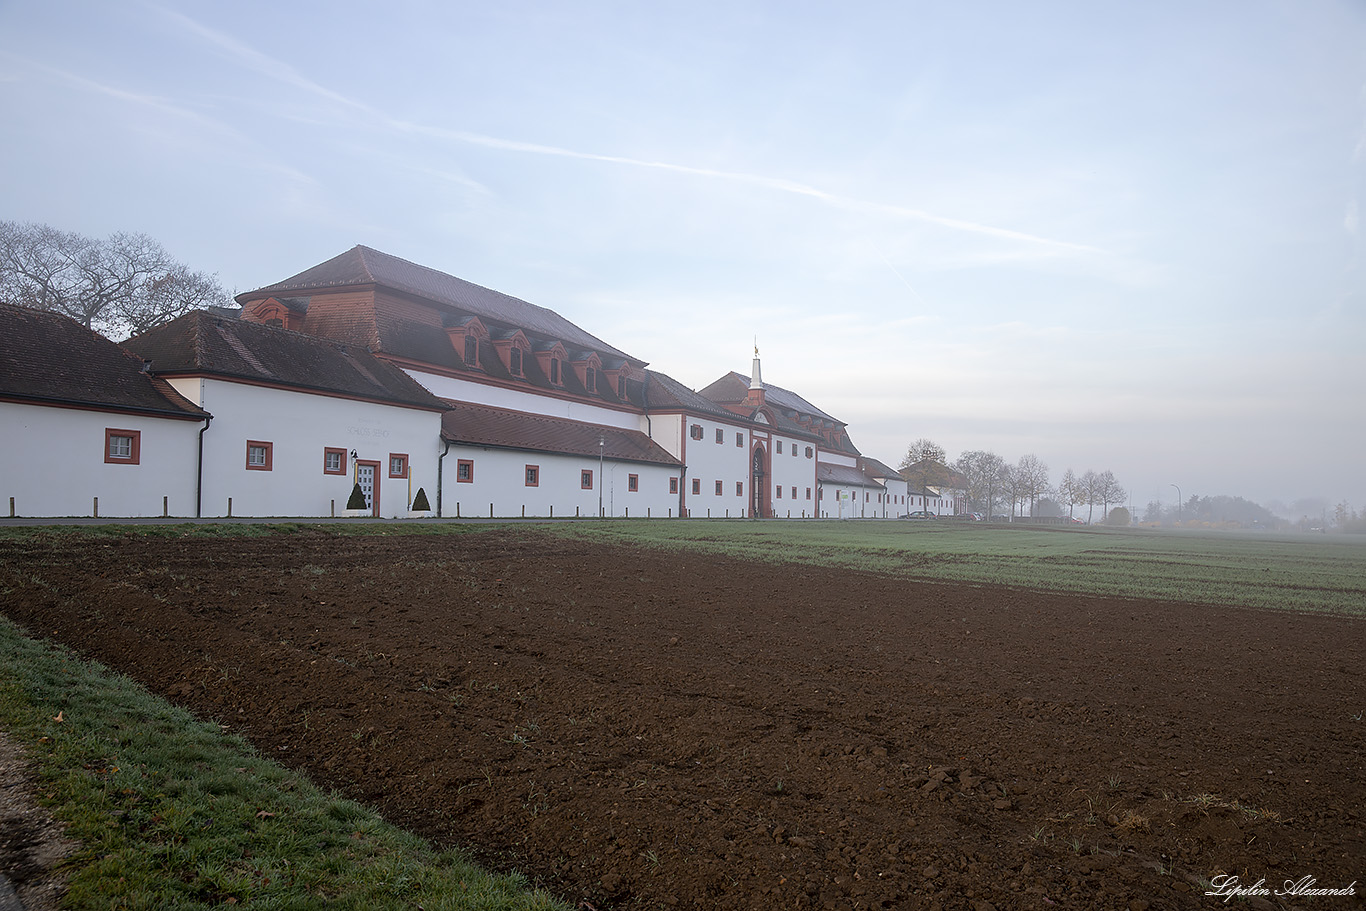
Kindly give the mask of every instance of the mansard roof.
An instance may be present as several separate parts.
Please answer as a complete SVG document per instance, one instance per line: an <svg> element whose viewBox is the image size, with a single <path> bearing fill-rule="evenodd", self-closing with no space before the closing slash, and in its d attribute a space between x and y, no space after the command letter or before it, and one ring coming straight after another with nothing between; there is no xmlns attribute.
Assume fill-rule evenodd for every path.
<svg viewBox="0 0 1366 911"><path fill-rule="evenodd" d="M362 245L358 245L344 253L284 280L237 296L241 303L270 296L279 298L309 296L321 291L356 286L375 285L414 296L479 317L484 320L522 329L529 335L561 340L567 347L584 348L630 360L641 366L645 363L611 346L549 309ZM388 350L385 340L377 337L383 350Z"/></svg>
<svg viewBox="0 0 1366 911"><path fill-rule="evenodd" d="M396 366L359 347L253 322L216 317L206 311L195 311L125 342L127 349L151 361L159 375L208 375L229 379L285 386L305 391L346 396L435 411L445 410L446 405Z"/></svg>
<svg viewBox="0 0 1366 911"><path fill-rule="evenodd" d="M610 460L666 465L683 464L642 432L486 406L452 402L451 409L442 417L442 437L450 442L556 454L564 454L597 458L600 454Z"/></svg>
<svg viewBox="0 0 1366 911"><path fill-rule="evenodd" d="M145 372L143 359L66 316L51 312L0 304L0 398L37 404L60 405L177 418L201 420L208 414L176 392L163 378Z"/></svg>
<svg viewBox="0 0 1366 911"><path fill-rule="evenodd" d="M902 479L901 474L887 465L872 457L864 456L863 466L866 473L873 477L883 479Z"/></svg>
<svg viewBox="0 0 1366 911"><path fill-rule="evenodd" d="M847 435L844 423L819 409L797 394L781 387L763 381L765 411L773 415L773 427L782 433L820 441L827 448L852 455L860 454ZM747 403L750 379L732 370L700 391L700 395L739 414L754 416L759 412Z"/></svg>

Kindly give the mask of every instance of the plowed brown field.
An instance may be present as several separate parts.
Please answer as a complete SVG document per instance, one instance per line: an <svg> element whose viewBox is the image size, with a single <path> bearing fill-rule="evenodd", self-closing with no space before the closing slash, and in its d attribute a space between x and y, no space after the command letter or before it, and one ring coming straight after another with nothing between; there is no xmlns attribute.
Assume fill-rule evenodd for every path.
<svg viewBox="0 0 1366 911"><path fill-rule="evenodd" d="M1271 888L1313 876L1316 888L1355 885L1356 898L1258 898L1251 907L1361 908L1366 850L1366 623L1354 619L900 581L850 570L751 564L682 552L597 548L532 529L443 536L298 534L238 539L42 536L0 542L2 611L37 635L62 641L250 738L260 750L441 843L461 842L494 868L516 867L583 908L1211 908L1205 882L1222 873Z"/></svg>

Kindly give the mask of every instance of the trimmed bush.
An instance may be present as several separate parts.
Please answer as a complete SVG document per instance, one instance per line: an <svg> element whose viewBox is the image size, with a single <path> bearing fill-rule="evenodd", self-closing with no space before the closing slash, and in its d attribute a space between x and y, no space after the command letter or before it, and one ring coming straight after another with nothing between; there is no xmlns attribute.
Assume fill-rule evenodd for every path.
<svg viewBox="0 0 1366 911"><path fill-rule="evenodd" d="M427 496L425 493L425 489L420 487L410 507L411 511L430 511L431 507Z"/></svg>
<svg viewBox="0 0 1366 911"><path fill-rule="evenodd" d="M359 483L355 483L347 503L346 509L366 509L367 505L365 496Z"/></svg>

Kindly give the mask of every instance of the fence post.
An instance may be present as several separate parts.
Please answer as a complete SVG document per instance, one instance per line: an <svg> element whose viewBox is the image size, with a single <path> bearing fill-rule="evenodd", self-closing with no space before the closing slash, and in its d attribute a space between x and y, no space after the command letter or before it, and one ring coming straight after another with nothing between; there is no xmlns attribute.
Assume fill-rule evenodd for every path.
<svg viewBox="0 0 1366 911"><path fill-rule="evenodd" d="M98 518L98 496L93 498L92 512L92 516Z"/></svg>

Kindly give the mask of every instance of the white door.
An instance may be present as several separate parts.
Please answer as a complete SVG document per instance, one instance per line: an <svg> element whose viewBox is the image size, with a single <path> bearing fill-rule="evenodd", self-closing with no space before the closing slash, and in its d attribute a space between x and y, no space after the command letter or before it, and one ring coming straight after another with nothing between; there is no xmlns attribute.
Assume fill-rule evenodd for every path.
<svg viewBox="0 0 1366 911"><path fill-rule="evenodd" d="M374 499L375 470L373 464L358 463L357 468L357 481L365 498L367 508L373 512Z"/></svg>

